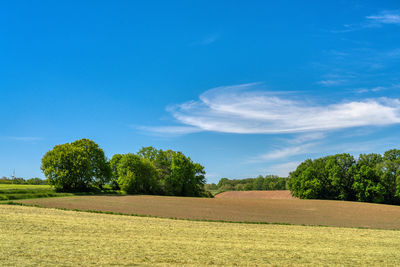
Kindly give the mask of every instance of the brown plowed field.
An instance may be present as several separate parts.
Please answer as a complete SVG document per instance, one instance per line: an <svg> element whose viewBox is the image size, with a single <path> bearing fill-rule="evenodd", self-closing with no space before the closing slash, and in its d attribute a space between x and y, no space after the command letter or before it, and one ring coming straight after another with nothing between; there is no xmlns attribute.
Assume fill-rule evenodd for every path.
<svg viewBox="0 0 400 267"><path fill-rule="evenodd" d="M273 191L231 191L225 192L215 195L215 198L237 198L246 199L250 198L265 199L294 199L289 190L275 190Z"/></svg>
<svg viewBox="0 0 400 267"><path fill-rule="evenodd" d="M371 228L390 229L400 229L400 206L352 202L316 200L282 199L263 199L245 198L241 199L229 198L216 198L212 199L202 198L169 197L161 196L139 196L82 196L51 198L19 200L17 202L45 207L50 207L70 209L89 210L135 214L172 218L250 222L282 223L297 224Z"/></svg>

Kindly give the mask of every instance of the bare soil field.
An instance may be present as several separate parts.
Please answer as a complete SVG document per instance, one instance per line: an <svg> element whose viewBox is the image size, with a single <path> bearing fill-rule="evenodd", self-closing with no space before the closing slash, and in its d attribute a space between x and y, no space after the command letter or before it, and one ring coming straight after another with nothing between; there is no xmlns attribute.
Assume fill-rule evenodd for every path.
<svg viewBox="0 0 400 267"><path fill-rule="evenodd" d="M338 201L286 199L216 198L212 199L202 198L173 197L159 196L146 196L142 195L132 196L81 196L54 198L19 200L15 202L31 205L37 205L42 207L102 211L128 214L145 215L169 218L224 221L279 223L349 227L358 227L382 229L400 229L400 206L393 206L389 205Z"/></svg>
<svg viewBox="0 0 400 267"><path fill-rule="evenodd" d="M256 191L230 191L221 193L214 196L216 198L245 198L270 199L295 199L291 194L289 190L284 190L262 191L258 191L254 190Z"/></svg>

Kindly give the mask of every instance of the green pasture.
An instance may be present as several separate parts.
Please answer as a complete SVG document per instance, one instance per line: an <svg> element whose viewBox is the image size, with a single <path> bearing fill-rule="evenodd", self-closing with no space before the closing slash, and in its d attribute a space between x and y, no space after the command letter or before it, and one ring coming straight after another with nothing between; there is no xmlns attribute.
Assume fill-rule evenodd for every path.
<svg viewBox="0 0 400 267"><path fill-rule="evenodd" d="M0 201L4 200L27 199L32 198L55 197L60 196L69 196L74 194L66 193L57 193L53 188L48 185L37 185L15 184L0 184Z"/></svg>
<svg viewBox="0 0 400 267"><path fill-rule="evenodd" d="M51 188L50 185L38 185L20 184L0 184L0 190L7 189L49 189Z"/></svg>

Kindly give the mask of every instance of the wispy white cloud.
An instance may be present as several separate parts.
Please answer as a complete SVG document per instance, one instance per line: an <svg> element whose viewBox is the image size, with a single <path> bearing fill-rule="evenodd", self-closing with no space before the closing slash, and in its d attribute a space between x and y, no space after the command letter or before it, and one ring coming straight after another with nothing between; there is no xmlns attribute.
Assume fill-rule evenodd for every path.
<svg viewBox="0 0 400 267"><path fill-rule="evenodd" d="M211 34L213 35L209 35L198 41L193 42L189 45L194 46L202 46L209 45L215 42L219 39L219 35L217 34Z"/></svg>
<svg viewBox="0 0 400 267"><path fill-rule="evenodd" d="M347 80L339 79L330 79L328 80L323 80L316 82L319 84L325 86L333 86L342 84L346 82L347 82Z"/></svg>
<svg viewBox="0 0 400 267"><path fill-rule="evenodd" d="M275 174L282 177L286 177L288 176L290 172L294 171L301 162L302 161L290 161L292 162L281 163L283 164L272 165L269 169L268 167L268 172L271 173Z"/></svg>
<svg viewBox="0 0 400 267"><path fill-rule="evenodd" d="M310 133L302 133L297 135L296 137L286 140L287 143L294 144L302 144L311 141L319 140L325 138L326 136L326 134L322 132L314 132Z"/></svg>
<svg viewBox="0 0 400 267"><path fill-rule="evenodd" d="M384 11L376 15L367 16L366 19L372 22L379 24L395 24L400 25L400 12L398 11Z"/></svg>
<svg viewBox="0 0 400 267"><path fill-rule="evenodd" d="M362 88L356 89L357 94L358 93L362 93L377 92L384 90L388 89L387 88L382 86L376 86L378 87L368 88Z"/></svg>
<svg viewBox="0 0 400 267"><path fill-rule="evenodd" d="M386 24L399 25L400 25L400 11L398 10L386 10L377 14L366 16L363 21L357 24L347 24L343 25L343 28L338 30L333 30L330 32L335 33L344 33L356 31L371 28L379 28Z"/></svg>
<svg viewBox="0 0 400 267"><path fill-rule="evenodd" d="M164 132L168 133L177 132L181 134L200 131L209 131L229 133L250 134L292 133L301 132L317 132L363 126L375 126L396 124L400 123L400 101L396 99L383 98L367 99L357 101L333 103L328 105L314 104L304 101L292 100L270 92L258 90L260 87L258 83L219 87L209 90L202 94L197 101L191 101L171 107L168 110L178 122L182 123L186 127L147 127L147 130L152 130L160 133Z"/></svg>
<svg viewBox="0 0 400 267"><path fill-rule="evenodd" d="M254 159L254 161L266 161L280 159L290 157L292 156L305 154L310 151L311 147L315 147L316 143L309 143L307 144L302 144L302 145L286 147L281 149L274 150L265 154L261 155Z"/></svg>
<svg viewBox="0 0 400 267"><path fill-rule="evenodd" d="M386 90L398 90L400 88L400 84L391 84L393 85L385 86L378 86L370 88L359 88L354 91L357 93L373 93L380 92Z"/></svg>
<svg viewBox="0 0 400 267"><path fill-rule="evenodd" d="M149 132L160 135L181 135L199 132L203 130L201 129L196 127L186 126L153 126L155 127L149 126L140 126L136 127L133 127L146 132Z"/></svg>

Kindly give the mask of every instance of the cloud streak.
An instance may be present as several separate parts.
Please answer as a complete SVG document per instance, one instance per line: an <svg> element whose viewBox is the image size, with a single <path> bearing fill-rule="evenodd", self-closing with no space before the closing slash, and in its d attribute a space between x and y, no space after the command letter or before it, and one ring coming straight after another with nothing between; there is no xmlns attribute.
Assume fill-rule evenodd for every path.
<svg viewBox="0 0 400 267"><path fill-rule="evenodd" d="M141 126L137 127L133 126L133 127L146 132L151 132L155 134L162 135L182 135L199 132L203 131L200 128L188 126Z"/></svg>
<svg viewBox="0 0 400 267"><path fill-rule="evenodd" d="M366 19L371 22L373 22L379 24L393 24L400 25L400 12L398 11L384 11L376 15L367 16Z"/></svg>
<svg viewBox="0 0 400 267"><path fill-rule="evenodd" d="M261 155L255 159L254 158L254 162L258 162L274 160L291 157L297 155L301 155L305 154L311 150L309 149L317 145L315 144L317 143L307 143L309 144L304 144L296 146L292 146L269 152L265 154Z"/></svg>
<svg viewBox="0 0 400 267"><path fill-rule="evenodd" d="M331 86L340 85L348 81L346 80L339 79L335 80L332 79L328 80L323 80L316 82L319 84L325 86Z"/></svg>
<svg viewBox="0 0 400 267"><path fill-rule="evenodd" d="M188 132L207 131L243 134L268 134L325 131L355 127L391 125L400 123L400 101L396 99L383 98L367 99L357 101L333 103L328 105L312 104L308 102L291 100L270 92L258 90L260 84L255 83L220 87L209 90L200 95L199 100L188 102L168 108L168 110L178 122L189 128ZM181 133L186 131L179 128L165 128L168 133L176 132ZM156 128L161 132L164 128Z"/></svg>
<svg viewBox="0 0 400 267"><path fill-rule="evenodd" d="M215 42L219 39L219 35L217 34L212 34L214 35L209 35L198 41L193 42L189 45L194 46L206 46L211 44Z"/></svg>
<svg viewBox="0 0 400 267"><path fill-rule="evenodd" d="M334 30L330 32L334 33L344 33L356 31L371 28L379 28L383 26L384 25L400 25L400 11L398 10L386 10L374 15L365 16L364 21L358 24L345 24L343 29L339 30Z"/></svg>

